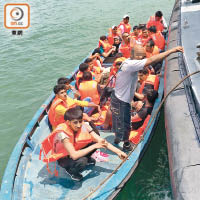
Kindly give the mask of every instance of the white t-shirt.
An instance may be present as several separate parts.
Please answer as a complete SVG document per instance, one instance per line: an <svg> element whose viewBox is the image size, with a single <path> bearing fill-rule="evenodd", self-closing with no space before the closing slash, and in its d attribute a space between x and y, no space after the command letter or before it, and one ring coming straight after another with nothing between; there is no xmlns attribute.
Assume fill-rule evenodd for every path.
<svg viewBox="0 0 200 200"><path fill-rule="evenodd" d="M121 68L117 74L116 79L116 84L114 89L115 93L115 96L122 101L129 103L131 103L132 99L133 99L137 84L138 78L138 71L143 69L147 60L148 59L138 60L132 60L129 58L122 63L122 67Z"/></svg>

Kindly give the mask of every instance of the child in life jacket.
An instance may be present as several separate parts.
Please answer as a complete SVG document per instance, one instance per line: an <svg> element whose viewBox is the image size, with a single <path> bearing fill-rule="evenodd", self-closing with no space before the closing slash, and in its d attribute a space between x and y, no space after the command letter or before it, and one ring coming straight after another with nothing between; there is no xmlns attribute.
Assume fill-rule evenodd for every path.
<svg viewBox="0 0 200 200"><path fill-rule="evenodd" d="M119 149L115 147L97 134L94 131L91 126L87 123L83 121L83 113L79 106L68 109L64 116L65 122L61 124L44 140L42 144L45 149L44 141L52 141L52 145L51 154L48 160L51 160L53 157L53 161L57 160L58 164L65 169L67 174L72 178L70 179L77 181L81 181L83 177L80 173L89 165L95 165L96 160L90 157L97 149L101 148L105 148L110 150L118 155L120 159L124 159L128 156Z"/></svg>

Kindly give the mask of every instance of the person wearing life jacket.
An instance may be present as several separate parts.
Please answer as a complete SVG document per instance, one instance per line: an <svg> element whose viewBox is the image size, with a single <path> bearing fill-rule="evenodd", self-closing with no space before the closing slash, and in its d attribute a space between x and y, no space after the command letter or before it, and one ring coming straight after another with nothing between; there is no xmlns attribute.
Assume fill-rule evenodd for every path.
<svg viewBox="0 0 200 200"><path fill-rule="evenodd" d="M68 94L68 92L72 92L74 96L75 99L78 99L80 96L80 92L79 94L78 90L76 90L74 86L70 85L71 81L70 79L65 77L62 77L57 80L57 84L65 84L67 92Z"/></svg>
<svg viewBox="0 0 200 200"><path fill-rule="evenodd" d="M122 35L122 41L119 48L119 53L122 53L125 58L129 58L130 56L131 51L130 40L130 35L126 32L125 31Z"/></svg>
<svg viewBox="0 0 200 200"><path fill-rule="evenodd" d="M129 16L128 15L124 15L122 23L121 21L119 25L118 24L118 28L120 31L120 36L124 35L122 34L126 32L126 33L130 34L131 29L131 25L129 23Z"/></svg>
<svg viewBox="0 0 200 200"><path fill-rule="evenodd" d="M160 51L160 52L164 51L165 45L165 41L164 37L160 31L157 31L156 27L155 26L151 26L148 30L149 30L149 33L150 37L154 42L157 47L158 45L158 47Z"/></svg>
<svg viewBox="0 0 200 200"><path fill-rule="evenodd" d="M95 122L94 123L97 128L97 129L102 130L108 130L108 129L111 124L112 118L112 114L110 108L110 104L109 106L110 102L108 100L101 108L102 113L96 113L91 116L91 120Z"/></svg>
<svg viewBox="0 0 200 200"><path fill-rule="evenodd" d="M156 55L160 53L159 50L159 48L157 47L152 39L150 39L146 44L145 46L146 58L149 58L153 56L154 55Z"/></svg>
<svg viewBox="0 0 200 200"><path fill-rule="evenodd" d="M113 25L112 28L109 28L109 32L107 38L110 45L113 45L114 43L114 38L116 37L120 37L120 34L117 26L115 25Z"/></svg>
<svg viewBox="0 0 200 200"><path fill-rule="evenodd" d="M160 53L159 49L155 44L151 38L147 43L145 47L146 54L146 58L149 58L155 55L158 55ZM159 74L162 67L162 62L157 62L159 63L152 64L152 66L154 70L155 74Z"/></svg>
<svg viewBox="0 0 200 200"><path fill-rule="evenodd" d="M53 130L60 124L64 122L64 114L66 111L69 108L77 105L83 107L97 107L100 112L100 107L96 104L92 102L84 101L80 101L69 97L66 92L66 86L63 84L59 84L54 87L55 98L53 100L48 114L49 120ZM84 113L84 119L89 119L86 113Z"/></svg>
<svg viewBox="0 0 200 200"><path fill-rule="evenodd" d="M116 75L122 63L122 62L127 58L121 57L125 59L124 60L120 58L116 59L117 60L119 61L114 62L112 67L111 68L110 74L109 77L109 84L108 86L112 88L116 87L115 86L116 79Z"/></svg>
<svg viewBox="0 0 200 200"><path fill-rule="evenodd" d="M134 26L133 29L133 31L130 35L130 45L132 49L135 45L139 44L138 43L139 33L138 26Z"/></svg>
<svg viewBox="0 0 200 200"><path fill-rule="evenodd" d="M116 49L117 48L109 44L107 37L104 35L100 37L99 44L100 52L103 57L109 57L113 51L114 52Z"/></svg>
<svg viewBox="0 0 200 200"><path fill-rule="evenodd" d="M94 66L93 61L91 58L86 58L84 62L84 63L88 64L89 68L88 69L89 72L90 70L91 74L92 72L95 78L94 80L98 83L100 82L102 74L101 75L102 71L100 67L98 67Z"/></svg>
<svg viewBox="0 0 200 200"><path fill-rule="evenodd" d="M75 84L76 88L77 90L79 86L81 81L82 81L82 77L84 72L86 71L90 71L89 66L87 63L81 63L79 66L79 70L77 74L76 75L76 86ZM91 72L92 74L92 79L95 80L95 76L93 72Z"/></svg>
<svg viewBox="0 0 200 200"><path fill-rule="evenodd" d="M147 69L143 69L142 72L142 76L139 78L142 79L142 83L139 88L138 93L140 94L144 94L144 95L148 93L146 92L150 89L153 89L157 91L159 86L159 77L157 75L153 75L148 73Z"/></svg>
<svg viewBox="0 0 200 200"><path fill-rule="evenodd" d="M65 169L66 173L69 175L72 180L77 181L81 181L83 177L81 173L86 167L88 165L95 165L96 162L97 161L90 156L98 149L101 148L105 148L110 150L118 155L121 160L127 158L127 155L119 149L115 147L104 139L99 136L88 123L83 122L83 113L80 107L75 107L67 110L64 115L64 123L58 125L56 129L46 138L45 138L41 144L40 156L40 160L47 163L47 168L49 172L48 163L57 161L59 166ZM58 175L58 171L54 170L55 174Z"/></svg>
<svg viewBox="0 0 200 200"><path fill-rule="evenodd" d="M144 121L148 114L147 112L147 108L145 107L145 103L141 101L137 101L132 104L131 120L131 126L132 130L136 130L142 126L144 122Z"/></svg>
<svg viewBox="0 0 200 200"><path fill-rule="evenodd" d="M92 81L92 76L91 72L84 72L83 75L83 81L80 83L79 88L79 92L81 96L81 100L82 100L87 97L90 97L92 101L93 102L98 105L100 103L100 99L101 89L97 82L93 80Z"/></svg>
<svg viewBox="0 0 200 200"><path fill-rule="evenodd" d="M147 28L145 27L143 27L142 32L142 33L138 38L138 43L139 41L142 45L143 46L147 45L146 44L149 40L150 39Z"/></svg>
<svg viewBox="0 0 200 200"><path fill-rule="evenodd" d="M155 14L155 16L151 16L148 21L146 27L149 28L152 26L155 26L157 30L158 31L163 32L165 28L166 29L167 29L167 25L165 20L163 16L163 13L161 11L157 11Z"/></svg>

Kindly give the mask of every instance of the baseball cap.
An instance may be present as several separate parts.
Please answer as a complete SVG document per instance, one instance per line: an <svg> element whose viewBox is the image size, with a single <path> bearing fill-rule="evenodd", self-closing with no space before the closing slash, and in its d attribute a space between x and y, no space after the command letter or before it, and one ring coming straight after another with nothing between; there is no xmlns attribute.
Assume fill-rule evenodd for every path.
<svg viewBox="0 0 200 200"><path fill-rule="evenodd" d="M129 18L129 14L128 16L127 14L123 16L123 19L128 18Z"/></svg>
<svg viewBox="0 0 200 200"><path fill-rule="evenodd" d="M112 29L113 29L118 26L114 25L113 24Z"/></svg>

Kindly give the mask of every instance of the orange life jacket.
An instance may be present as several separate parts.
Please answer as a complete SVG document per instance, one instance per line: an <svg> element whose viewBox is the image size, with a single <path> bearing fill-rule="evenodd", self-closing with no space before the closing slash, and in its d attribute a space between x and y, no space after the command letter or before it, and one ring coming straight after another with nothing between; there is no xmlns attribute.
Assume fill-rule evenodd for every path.
<svg viewBox="0 0 200 200"><path fill-rule="evenodd" d="M79 82L80 78L84 77L83 76L83 72L79 71L78 72L76 76L76 84L78 88L80 83Z"/></svg>
<svg viewBox="0 0 200 200"><path fill-rule="evenodd" d="M71 108L77 105L75 103L70 105L67 104L67 100L65 101L64 101L61 99L57 97L55 97L55 99L53 101L49 110L48 117L51 124L53 128L55 128L60 124L65 122L64 117L64 115L60 115L56 114L55 110L58 105L61 105L67 109Z"/></svg>
<svg viewBox="0 0 200 200"><path fill-rule="evenodd" d="M150 39L150 37L146 38L142 38L141 36L140 40L143 46L147 45L146 44Z"/></svg>
<svg viewBox="0 0 200 200"><path fill-rule="evenodd" d="M64 116L62 115L58 116L58 114L57 116L55 110L58 105L62 105L63 107L67 108L67 106L66 101L63 101L62 99L55 97L55 98L52 103L48 114L49 120L52 126L55 127L59 124L63 123L65 120L64 121Z"/></svg>
<svg viewBox="0 0 200 200"><path fill-rule="evenodd" d="M79 91L81 96L81 100L82 100L87 97L91 97L92 98L92 102L96 103L94 104L99 104L100 100L100 96L97 89L97 85L98 85L96 81L91 80L89 81L84 81L80 83L79 87Z"/></svg>
<svg viewBox="0 0 200 200"><path fill-rule="evenodd" d="M164 25L160 22L162 21L157 21L155 20L155 16L151 16L149 19L149 21L147 23L146 27L149 28L152 26L156 26L156 30L159 31L161 31L161 33L164 29Z"/></svg>
<svg viewBox="0 0 200 200"><path fill-rule="evenodd" d="M146 51L146 49L145 47L146 58L149 58L155 55L159 54L159 50L157 46L155 45L154 44L154 48L152 52L152 53Z"/></svg>
<svg viewBox="0 0 200 200"><path fill-rule="evenodd" d="M122 24L124 28L124 32L126 32L130 34L131 29L131 25L129 24L125 24L123 21L119 23L121 24L118 25L118 29Z"/></svg>
<svg viewBox="0 0 200 200"><path fill-rule="evenodd" d="M119 52L121 52L125 58L130 58L131 48L129 43L128 45L123 42L122 42L119 48Z"/></svg>
<svg viewBox="0 0 200 200"><path fill-rule="evenodd" d="M75 149L75 150L79 150L83 148L93 141L92 136L89 134L87 126L89 125L85 124L84 122L80 130L75 134L67 124L66 122L57 126L57 128L46 138L45 138L41 144L41 146L39 158L41 160L42 153L43 155L42 161L47 163L47 169L50 174L53 174L58 175L58 173L55 166L54 174L49 170L48 163L50 162L54 162L61 158L62 158L68 155L68 153L64 147L65 146L61 143L56 143L55 138L56 135L60 132L64 132L69 138L70 144L71 142Z"/></svg>
<svg viewBox="0 0 200 200"><path fill-rule="evenodd" d="M83 76L83 72L79 71L76 76L76 82L77 88L78 88L80 84L79 81ZM95 80L95 73L93 71L89 71L92 73L92 79Z"/></svg>
<svg viewBox="0 0 200 200"><path fill-rule="evenodd" d="M108 110L108 106L103 106L101 109L102 113L101 111L101 115L98 121L94 122L94 123L96 126L103 125L105 121L107 112ZM97 113L95 114L91 115L94 117L99 117L99 113Z"/></svg>
<svg viewBox="0 0 200 200"><path fill-rule="evenodd" d="M160 31L159 32L151 34L150 38L154 41L155 45L158 46L159 49L164 50L165 46L165 41L164 37Z"/></svg>
<svg viewBox="0 0 200 200"><path fill-rule="evenodd" d="M154 86L154 90L156 90L157 92L159 85L159 77L157 75L153 75L152 74L148 75L148 76L146 80L142 82L142 84L139 89L138 93L142 94L145 86L147 84L153 85Z"/></svg>
<svg viewBox="0 0 200 200"><path fill-rule="evenodd" d="M102 46L104 50L105 53L106 51L106 53L112 48L112 44L111 46L108 41L105 41L99 40L99 47L101 47Z"/></svg>
<svg viewBox="0 0 200 200"><path fill-rule="evenodd" d="M122 62L126 60L126 58L124 57L120 57L116 59L115 60L113 64L113 66L116 66L117 61L118 62Z"/></svg>
<svg viewBox="0 0 200 200"><path fill-rule="evenodd" d="M109 44L112 45L114 44L114 37L119 36L119 31L118 29L117 34L115 34L112 32L112 28L109 28L109 33L107 37Z"/></svg>
<svg viewBox="0 0 200 200"><path fill-rule="evenodd" d="M141 141L143 135L148 123L150 119L151 115L148 115L145 120L143 124L139 129L131 131L130 134L129 139L132 143L137 144Z"/></svg>

